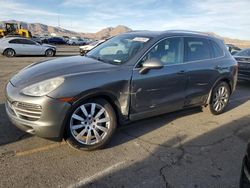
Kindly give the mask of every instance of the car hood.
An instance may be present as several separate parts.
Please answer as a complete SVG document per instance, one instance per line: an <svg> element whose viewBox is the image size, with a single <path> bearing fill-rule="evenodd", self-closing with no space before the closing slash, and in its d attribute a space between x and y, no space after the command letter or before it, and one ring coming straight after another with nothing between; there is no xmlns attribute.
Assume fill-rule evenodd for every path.
<svg viewBox="0 0 250 188"><path fill-rule="evenodd" d="M94 46L85 45L85 46L78 47L81 49L85 50L93 48Z"/></svg>
<svg viewBox="0 0 250 188"><path fill-rule="evenodd" d="M44 61L32 64L29 66L23 69L13 77L11 78L10 82L16 87L22 87L22 88L27 86L44 80L61 76L64 76L62 77L78 74L82 74L98 72L105 72L110 71L116 68L117 68L117 66L101 62L87 57L77 56L72 56L74 57L59 58L52 60Z"/></svg>

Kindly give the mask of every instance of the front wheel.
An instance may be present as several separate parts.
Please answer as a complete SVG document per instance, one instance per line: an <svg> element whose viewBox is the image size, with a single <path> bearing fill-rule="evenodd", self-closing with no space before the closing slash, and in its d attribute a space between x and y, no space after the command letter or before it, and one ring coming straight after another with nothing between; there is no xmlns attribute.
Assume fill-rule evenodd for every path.
<svg viewBox="0 0 250 188"><path fill-rule="evenodd" d="M46 49L45 56L49 57L53 57L55 54L55 53L52 49L48 49L47 51Z"/></svg>
<svg viewBox="0 0 250 188"><path fill-rule="evenodd" d="M210 112L215 115L218 115L224 112L226 107L227 107L229 100L231 92L230 91L229 85L225 82L221 82L213 89L210 102L208 107Z"/></svg>
<svg viewBox="0 0 250 188"><path fill-rule="evenodd" d="M104 147L108 143L112 136L115 131L117 125L116 116L114 111L112 107L106 100L102 99L93 99L81 103L75 106L70 114L69 119L67 123L66 138L67 143L74 148L80 150L89 150L100 149Z"/></svg>

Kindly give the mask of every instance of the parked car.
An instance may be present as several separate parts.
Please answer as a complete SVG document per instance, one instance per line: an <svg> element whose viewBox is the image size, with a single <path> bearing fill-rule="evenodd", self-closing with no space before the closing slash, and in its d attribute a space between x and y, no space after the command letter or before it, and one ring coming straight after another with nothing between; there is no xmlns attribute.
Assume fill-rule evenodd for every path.
<svg viewBox="0 0 250 188"><path fill-rule="evenodd" d="M84 55L92 49L104 42L106 40L98 40L96 41L95 41L91 43L88 45L81 46L79 47L80 55Z"/></svg>
<svg viewBox="0 0 250 188"><path fill-rule="evenodd" d="M67 36L63 36L61 37L65 40L66 44L68 42L70 38Z"/></svg>
<svg viewBox="0 0 250 188"><path fill-rule="evenodd" d="M238 52L234 55L234 57L237 61L239 65L239 77L238 75L239 80L246 80L250 81L250 48L246 48L248 49L244 49Z"/></svg>
<svg viewBox="0 0 250 188"><path fill-rule="evenodd" d="M242 49L232 44L226 44L228 51L233 55L241 50Z"/></svg>
<svg viewBox="0 0 250 188"><path fill-rule="evenodd" d="M243 188L249 188L250 186L250 143L248 143L246 153L243 159L241 172L240 181L240 186L238 187Z"/></svg>
<svg viewBox="0 0 250 188"><path fill-rule="evenodd" d="M45 44L40 44L32 40L25 38L15 37L11 37L9 38L1 39L0 42L0 53L8 57L13 57L17 55L37 55L54 56L56 53L56 47L51 45Z"/></svg>
<svg viewBox="0 0 250 188"><path fill-rule="evenodd" d="M31 39L36 42L40 44L42 44L42 41L40 37L36 36L32 36L32 38Z"/></svg>
<svg viewBox="0 0 250 188"><path fill-rule="evenodd" d="M69 39L67 43L70 45L85 45L86 43L86 41L82 39L78 38L74 39Z"/></svg>
<svg viewBox="0 0 250 188"><path fill-rule="evenodd" d="M67 44L65 40L63 38L59 37L52 37L47 39L46 38L43 42L45 43L54 44L64 45L62 44Z"/></svg>
<svg viewBox="0 0 250 188"><path fill-rule="evenodd" d="M192 32L176 31L155 32L145 31L139 31L119 35L99 45L84 56L76 56L51 60L27 67L12 77L6 87L6 110L10 119L16 126L25 131L46 138L61 140L63 137L72 146L80 150L91 150L103 147L112 138L118 123L122 125L129 122L183 109L198 106L206 106L212 114L217 115L225 112L230 96L235 89L237 80L237 62L226 49L223 41L209 35Z"/></svg>

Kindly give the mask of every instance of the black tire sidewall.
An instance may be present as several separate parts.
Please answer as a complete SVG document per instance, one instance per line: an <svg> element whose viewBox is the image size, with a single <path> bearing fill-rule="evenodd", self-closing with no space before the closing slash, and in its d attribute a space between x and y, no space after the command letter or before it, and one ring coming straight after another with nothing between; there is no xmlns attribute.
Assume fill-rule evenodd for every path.
<svg viewBox="0 0 250 188"><path fill-rule="evenodd" d="M4 55L7 57L14 57L15 55L15 51L12 49L7 49L4 51ZM11 56L8 55L8 51L12 51L13 53L13 55Z"/></svg>
<svg viewBox="0 0 250 188"><path fill-rule="evenodd" d="M97 99L91 99L84 101L79 102L72 106L72 107L68 116L66 124L66 130L65 139L67 143L75 149L80 150L88 151L90 150L101 149L109 142L113 135L116 129L117 125L116 115L112 106L106 100L99 98L95 98ZM78 142L71 133L70 126L70 121L72 114L78 107L86 103L96 103L100 105L105 108L105 109L109 115L110 121L110 127L106 136L103 140L96 144L92 145L86 145Z"/></svg>
<svg viewBox="0 0 250 188"><path fill-rule="evenodd" d="M52 49L47 49L45 52L45 56L48 57L53 57L55 53ZM49 51L53 52L52 53L52 55L48 54Z"/></svg>
<svg viewBox="0 0 250 188"><path fill-rule="evenodd" d="M221 82L217 84L214 88L212 92L212 93L210 101L209 108L210 112L214 115L218 115L223 113L227 107L229 102L230 94L231 94L229 85L225 82ZM224 108L220 111L216 111L213 106L213 99L215 94L219 87L222 87L220 86L225 86L227 89L229 95L227 103Z"/></svg>
<svg viewBox="0 0 250 188"><path fill-rule="evenodd" d="M246 176L244 172L244 167L245 161L246 159L247 161L246 156L243 160L241 171L240 179L240 183L239 188L249 188L250 187L250 183Z"/></svg>

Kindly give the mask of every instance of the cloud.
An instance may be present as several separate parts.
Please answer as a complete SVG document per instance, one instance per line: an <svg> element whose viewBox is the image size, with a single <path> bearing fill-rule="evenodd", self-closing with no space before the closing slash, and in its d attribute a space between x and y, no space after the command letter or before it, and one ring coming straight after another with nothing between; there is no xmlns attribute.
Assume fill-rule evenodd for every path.
<svg viewBox="0 0 250 188"><path fill-rule="evenodd" d="M53 12L48 11L39 9L34 7L32 7L26 4L14 2L15 1L0 0L1 8L0 14L3 15L9 15L13 14L20 15L37 16L56 16L60 15L60 14Z"/></svg>
<svg viewBox="0 0 250 188"><path fill-rule="evenodd" d="M201 31L206 31L215 32L221 35L231 37L233 38L250 39L249 31L250 29L250 22L248 18L250 17L250 11L248 10L250 6L250 0L233 1L235 0L202 0L204 1L188 0L179 5L176 5L175 11L171 11L169 18L164 14L158 15L161 19L152 19L147 22L138 23L135 27L135 29L147 29L158 28L155 30L180 29L194 30Z"/></svg>
<svg viewBox="0 0 250 188"><path fill-rule="evenodd" d="M81 32L95 32L100 29L108 26L127 25L133 29L148 30L186 29L189 30L208 31L215 32L221 35L237 38L250 39L249 31L250 29L250 20L249 22L250 13L249 9L250 5L250 0L204 0L200 1L194 0L139 0L111 0L107 1L99 0L43 0L44 4L43 9L38 7L35 3L24 3L24 0L20 1L14 0L0 0L1 6L0 19L18 19L33 22L41 22L52 25L58 25L58 19L60 19L60 25L65 28ZM50 8L52 7L58 11L54 11Z"/></svg>

